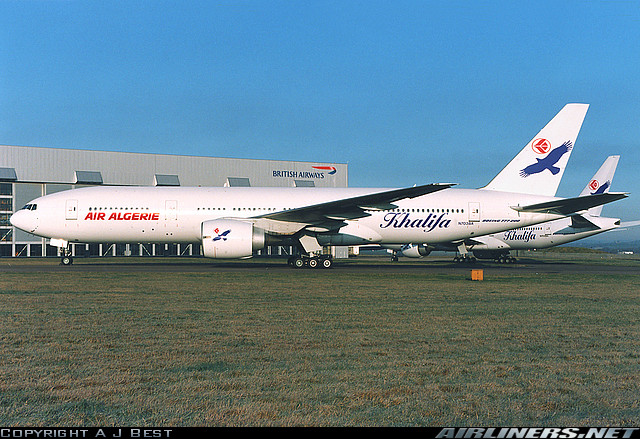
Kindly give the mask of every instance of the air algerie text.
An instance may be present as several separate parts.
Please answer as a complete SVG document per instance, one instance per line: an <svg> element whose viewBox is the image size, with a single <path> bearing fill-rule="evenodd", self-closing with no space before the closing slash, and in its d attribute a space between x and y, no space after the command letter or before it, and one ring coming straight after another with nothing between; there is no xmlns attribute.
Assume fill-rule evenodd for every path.
<svg viewBox="0 0 640 439"><path fill-rule="evenodd" d="M115 212L111 213L107 218L106 216L106 212L89 212L84 219L87 220L123 220L127 221L131 220L135 221L139 220L143 220L158 221L160 217L160 213L143 213L135 212L137 213L129 212L125 213L119 212Z"/></svg>

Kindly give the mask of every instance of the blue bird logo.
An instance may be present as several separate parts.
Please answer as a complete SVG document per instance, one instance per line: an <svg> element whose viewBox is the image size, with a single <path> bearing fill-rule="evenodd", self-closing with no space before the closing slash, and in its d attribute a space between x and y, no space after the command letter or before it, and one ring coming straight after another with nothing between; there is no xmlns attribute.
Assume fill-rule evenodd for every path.
<svg viewBox="0 0 640 439"><path fill-rule="evenodd" d="M519 175L524 178L531 175L540 173L547 169L554 175L558 174L560 172L560 168L554 166L560 159L563 155L572 149L572 141L568 141L560 146L552 150L545 158L541 159L537 158L536 162L526 167L520 171Z"/></svg>

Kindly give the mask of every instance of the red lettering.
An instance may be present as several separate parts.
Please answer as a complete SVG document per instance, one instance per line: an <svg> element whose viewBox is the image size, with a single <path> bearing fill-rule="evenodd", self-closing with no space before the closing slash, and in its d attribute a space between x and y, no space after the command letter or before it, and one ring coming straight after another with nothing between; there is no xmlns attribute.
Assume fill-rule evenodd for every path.
<svg viewBox="0 0 640 439"><path fill-rule="evenodd" d="M161 218L159 213L138 213L128 212L123 214L122 212L112 212L108 218L108 220L142 220L157 221ZM85 219L100 220L105 220L105 216L106 214L102 212L98 213L89 213Z"/></svg>
<svg viewBox="0 0 640 439"><path fill-rule="evenodd" d="M91 212L89 212L84 219L85 220L91 220L95 219L93 217L93 213Z"/></svg>

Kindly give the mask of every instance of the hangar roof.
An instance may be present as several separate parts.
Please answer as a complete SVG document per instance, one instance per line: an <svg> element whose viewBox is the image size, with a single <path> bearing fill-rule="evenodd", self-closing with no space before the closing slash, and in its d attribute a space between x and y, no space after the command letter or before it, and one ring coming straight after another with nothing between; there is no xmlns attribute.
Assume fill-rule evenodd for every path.
<svg viewBox="0 0 640 439"><path fill-rule="evenodd" d="M348 185L347 164L228 158L84 150L0 145L0 180L4 175L13 177L4 180L23 182L152 186L156 185L207 186L226 186L238 184L254 186L295 186L344 187Z"/></svg>

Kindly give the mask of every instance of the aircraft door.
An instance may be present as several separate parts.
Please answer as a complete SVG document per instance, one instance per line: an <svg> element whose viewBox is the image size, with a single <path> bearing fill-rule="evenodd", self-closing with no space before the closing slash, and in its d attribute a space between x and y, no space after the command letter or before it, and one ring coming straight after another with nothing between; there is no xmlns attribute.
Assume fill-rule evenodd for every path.
<svg viewBox="0 0 640 439"><path fill-rule="evenodd" d="M76 200L68 200L66 201L65 216L66 220L77 220L78 216L78 201Z"/></svg>
<svg viewBox="0 0 640 439"><path fill-rule="evenodd" d="M177 220L177 201L175 200L166 200L165 205L165 220Z"/></svg>
<svg viewBox="0 0 640 439"><path fill-rule="evenodd" d="M480 203L478 202L469 202L468 205L468 218L470 222L479 222L480 220Z"/></svg>
<svg viewBox="0 0 640 439"><path fill-rule="evenodd" d="M551 226L550 222L548 222L542 224L543 228L543 232L542 236L547 236L551 235Z"/></svg>

